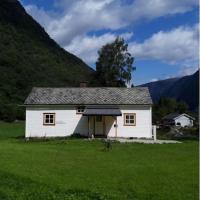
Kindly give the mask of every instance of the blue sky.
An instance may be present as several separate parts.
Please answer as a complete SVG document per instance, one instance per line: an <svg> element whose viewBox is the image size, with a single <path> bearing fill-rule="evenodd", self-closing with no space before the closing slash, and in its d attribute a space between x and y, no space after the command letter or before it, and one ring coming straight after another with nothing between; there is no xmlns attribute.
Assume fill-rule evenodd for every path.
<svg viewBox="0 0 200 200"><path fill-rule="evenodd" d="M198 0L182 0L178 1L170 0L81 0L20 0L27 12L42 25L51 37L59 44L68 51L71 52L79 57L92 67L95 68L95 62L97 58L97 51L103 45L114 40L118 35L124 37L129 46L129 50L135 58L134 66L137 68L133 73L133 78L132 82L136 85L148 82L179 76L187 75L196 71L198 67Z"/></svg>

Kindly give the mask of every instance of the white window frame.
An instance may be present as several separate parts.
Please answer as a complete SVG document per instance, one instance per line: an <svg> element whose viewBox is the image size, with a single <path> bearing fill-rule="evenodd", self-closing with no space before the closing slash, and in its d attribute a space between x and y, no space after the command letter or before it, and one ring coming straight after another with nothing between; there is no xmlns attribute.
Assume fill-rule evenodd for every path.
<svg viewBox="0 0 200 200"><path fill-rule="evenodd" d="M55 126L55 113L43 113L43 125L51 126Z"/></svg>
<svg viewBox="0 0 200 200"><path fill-rule="evenodd" d="M136 113L124 113L124 126L136 126Z"/></svg>

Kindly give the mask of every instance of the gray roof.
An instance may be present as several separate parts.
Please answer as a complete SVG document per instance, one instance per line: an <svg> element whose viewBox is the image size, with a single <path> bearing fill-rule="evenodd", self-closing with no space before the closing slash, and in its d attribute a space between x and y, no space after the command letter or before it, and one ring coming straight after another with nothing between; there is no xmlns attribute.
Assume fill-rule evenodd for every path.
<svg viewBox="0 0 200 200"><path fill-rule="evenodd" d="M145 104L147 105L152 104L152 102L149 91L147 87L122 88L112 87L102 87L96 88L92 87L78 88L38 88L34 87L24 103L26 105L98 105L134 105L132 104L141 105Z"/></svg>
<svg viewBox="0 0 200 200"><path fill-rule="evenodd" d="M83 116L95 116L99 115L110 116L121 116L122 114L120 110L119 109L119 108L111 106L107 106L105 108L105 106L103 107L87 106L83 113Z"/></svg>
<svg viewBox="0 0 200 200"><path fill-rule="evenodd" d="M167 115L162 118L164 120L173 120L180 116L184 115L185 116L192 119L195 119L187 114L183 113L182 114L178 113L171 113Z"/></svg>
<svg viewBox="0 0 200 200"><path fill-rule="evenodd" d="M172 119L176 118L182 114L176 113L171 113L167 115L162 118L168 120L174 120Z"/></svg>

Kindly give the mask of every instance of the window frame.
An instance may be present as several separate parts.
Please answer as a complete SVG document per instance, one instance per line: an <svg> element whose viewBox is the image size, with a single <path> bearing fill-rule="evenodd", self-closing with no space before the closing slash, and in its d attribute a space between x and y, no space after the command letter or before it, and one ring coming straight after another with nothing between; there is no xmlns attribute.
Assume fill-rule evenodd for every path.
<svg viewBox="0 0 200 200"><path fill-rule="evenodd" d="M124 126L136 126L136 113L124 113ZM135 120L134 121L134 123L130 123L130 120ZM129 119L126 119L126 116L129 116ZM130 116L134 116L133 119L130 118ZM129 123L126 122L126 120L129 120Z"/></svg>
<svg viewBox="0 0 200 200"><path fill-rule="evenodd" d="M77 107L76 108L76 114L83 114L84 110L85 110L85 106L79 106ZM77 111L79 110L83 110L81 112Z"/></svg>
<svg viewBox="0 0 200 200"><path fill-rule="evenodd" d="M56 113L43 113L43 125L46 126L55 126ZM46 121L46 117L47 115L53 115L53 123L49 123L51 122L47 123ZM49 122L50 120L50 116L49 117Z"/></svg>

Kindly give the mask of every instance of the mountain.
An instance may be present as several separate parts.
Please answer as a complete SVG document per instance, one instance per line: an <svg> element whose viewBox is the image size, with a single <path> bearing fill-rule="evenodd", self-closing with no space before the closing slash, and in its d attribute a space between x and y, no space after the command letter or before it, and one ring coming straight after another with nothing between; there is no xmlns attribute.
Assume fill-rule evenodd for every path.
<svg viewBox="0 0 200 200"><path fill-rule="evenodd" d="M61 48L55 41L51 39L45 31L31 16L27 14L25 10L17 0L1 0L0 3L0 119L8 117L10 111L12 116L14 111L15 111L18 116L18 112L19 107L16 107L17 104L22 104L25 98L28 94L33 86L47 86L51 87L68 86L78 86L80 81L84 81L93 82L93 78L94 70L87 65L79 58Z"/></svg>
<svg viewBox="0 0 200 200"><path fill-rule="evenodd" d="M174 78L152 82L141 85L141 86L145 86L148 87L154 103L155 102L156 102L162 97L174 98L178 101L182 101L186 102L191 110L196 110L197 112L199 100L199 69L197 72L191 75L182 77L180 78Z"/></svg>

